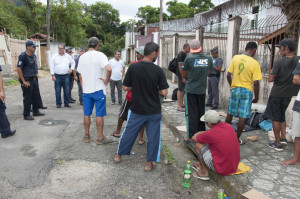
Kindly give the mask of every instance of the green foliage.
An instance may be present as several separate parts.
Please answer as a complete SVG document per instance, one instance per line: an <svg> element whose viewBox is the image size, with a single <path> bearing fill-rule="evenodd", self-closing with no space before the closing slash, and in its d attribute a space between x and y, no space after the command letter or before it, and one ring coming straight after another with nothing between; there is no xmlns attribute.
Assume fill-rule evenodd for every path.
<svg viewBox="0 0 300 199"><path fill-rule="evenodd" d="M194 8L195 10L196 15L198 13L204 12L211 9L211 8L215 6L213 5L215 4L211 3L211 0L190 0L189 4L187 5L191 8Z"/></svg>
<svg viewBox="0 0 300 199"><path fill-rule="evenodd" d="M146 5L146 6L138 8L138 12L137 12L136 16L140 18L146 23L154 23L159 22L160 8L158 7L153 7L149 5ZM163 13L163 18L164 22L168 18L167 14Z"/></svg>
<svg viewBox="0 0 300 199"><path fill-rule="evenodd" d="M170 15L169 19L171 20L175 19L190 18L194 16L194 8L190 8L187 4L179 2L179 4L177 0L171 0L173 1L169 1L165 4L168 6L167 10L170 14Z"/></svg>
<svg viewBox="0 0 300 199"><path fill-rule="evenodd" d="M4 86L13 86L20 85L20 82L18 80L14 79L12 79L8 80L8 81L4 83Z"/></svg>

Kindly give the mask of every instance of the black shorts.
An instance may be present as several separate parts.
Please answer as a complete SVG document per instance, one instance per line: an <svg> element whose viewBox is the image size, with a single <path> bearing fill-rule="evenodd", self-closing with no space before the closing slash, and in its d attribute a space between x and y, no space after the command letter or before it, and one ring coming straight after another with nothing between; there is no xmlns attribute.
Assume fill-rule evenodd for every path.
<svg viewBox="0 0 300 199"><path fill-rule="evenodd" d="M291 97L278 97L270 96L268 102L266 110L264 116L272 121L281 122L285 122L285 114L287 107L288 107L291 100Z"/></svg>
<svg viewBox="0 0 300 199"><path fill-rule="evenodd" d="M120 107L119 117L123 119L123 120L127 120L127 117L128 113L131 103L131 102L125 99L122 104L121 109Z"/></svg>
<svg viewBox="0 0 300 199"><path fill-rule="evenodd" d="M177 74L178 80L178 90L180 91L184 91L185 87L185 85L182 81L182 77L181 77L180 73Z"/></svg>

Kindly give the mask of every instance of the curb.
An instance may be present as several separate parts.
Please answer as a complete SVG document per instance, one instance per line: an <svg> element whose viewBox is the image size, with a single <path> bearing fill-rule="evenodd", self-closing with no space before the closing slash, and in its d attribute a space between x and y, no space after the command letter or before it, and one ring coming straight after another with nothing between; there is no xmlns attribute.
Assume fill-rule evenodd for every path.
<svg viewBox="0 0 300 199"><path fill-rule="evenodd" d="M246 197L242 196L242 194L248 191L247 182L239 180L237 176L222 176L213 171L209 171L210 178L216 182L220 187L225 190L226 194L230 196L231 199L246 199ZM162 107L162 119L163 121L166 125L180 141L181 142L186 146L196 155L194 145L193 143L187 143L183 142L184 137L182 136L182 132L180 132L176 127L176 126L180 125L170 117L170 116Z"/></svg>

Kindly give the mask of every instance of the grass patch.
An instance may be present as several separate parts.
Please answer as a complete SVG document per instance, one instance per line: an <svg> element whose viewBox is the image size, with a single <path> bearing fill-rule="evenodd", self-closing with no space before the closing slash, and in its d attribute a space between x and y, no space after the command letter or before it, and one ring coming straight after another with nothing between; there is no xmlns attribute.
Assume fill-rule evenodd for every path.
<svg viewBox="0 0 300 199"><path fill-rule="evenodd" d="M65 162L62 160L58 160L57 163L59 165L61 165Z"/></svg>
<svg viewBox="0 0 300 199"><path fill-rule="evenodd" d="M11 79L4 83L4 86L8 86L13 85L13 86L20 85L20 82L18 80L14 79Z"/></svg>
<svg viewBox="0 0 300 199"><path fill-rule="evenodd" d="M165 153L168 160L169 165L170 164L173 164L174 160L174 157L167 145L166 143L162 143L162 147Z"/></svg>

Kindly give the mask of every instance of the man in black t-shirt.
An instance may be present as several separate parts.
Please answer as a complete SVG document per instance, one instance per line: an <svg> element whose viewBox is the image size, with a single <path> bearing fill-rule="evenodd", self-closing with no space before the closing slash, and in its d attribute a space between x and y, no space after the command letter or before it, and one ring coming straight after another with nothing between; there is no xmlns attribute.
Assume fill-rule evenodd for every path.
<svg viewBox="0 0 300 199"><path fill-rule="evenodd" d="M178 111L185 112L183 101L184 97L184 92L186 80L185 78L182 78L182 68L184 61L187 56L187 52L188 54L190 52L190 48L189 44L184 44L183 49L178 55L177 57L178 63L178 71L177 69L178 83L177 100L178 107L177 108Z"/></svg>
<svg viewBox="0 0 300 199"><path fill-rule="evenodd" d="M285 113L288 106L291 100L292 96L296 96L299 90L299 86L293 85L293 74L292 74L296 67L299 60L299 58L295 56L294 52L295 48L293 40L288 38L281 40L279 45L275 45L279 48L279 52L282 57L275 62L272 70L268 78L268 82L274 82L269 98L265 114L266 117L272 120L274 134L275 136L275 141L268 144L269 147L279 151L283 150L282 144L287 146L286 133L286 128Z"/></svg>
<svg viewBox="0 0 300 199"><path fill-rule="evenodd" d="M142 126L145 124L146 126L148 140L147 149L147 161L145 171L150 171L155 167L153 163L155 161L160 162L160 148L161 139L160 141L161 107L160 96L166 96L168 92L168 84L163 70L157 65L153 64L159 55L159 46L153 42L149 42L145 45L144 52L144 57L143 61L137 63L131 64L125 76L123 83L123 90L128 91L132 90L132 102L128 116L126 127L120 139L117 153L114 157L115 163L119 163L121 159L121 155L129 155L132 147L137 137Z"/></svg>

